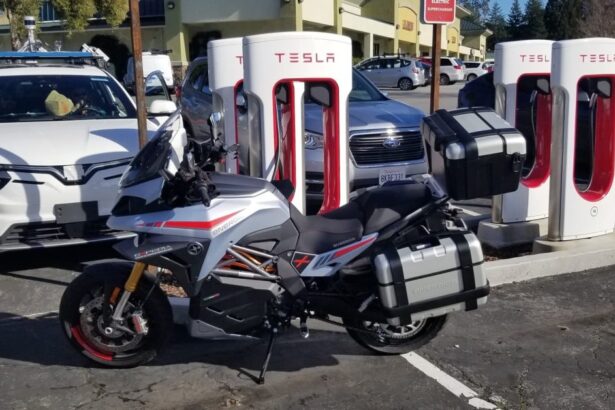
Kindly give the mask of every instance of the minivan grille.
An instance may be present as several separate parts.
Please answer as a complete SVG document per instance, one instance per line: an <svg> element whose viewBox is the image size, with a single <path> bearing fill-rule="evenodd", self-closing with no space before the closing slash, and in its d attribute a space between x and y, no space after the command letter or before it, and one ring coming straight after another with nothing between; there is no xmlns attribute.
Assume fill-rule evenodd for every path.
<svg viewBox="0 0 615 410"><path fill-rule="evenodd" d="M412 131L403 133L393 134L384 133L355 135L350 137L350 149L355 161L358 166L367 165L373 165L391 163L403 163L422 159L424 155L424 147L421 135L419 131ZM385 141L391 138L397 140L400 145L389 147L385 146Z"/></svg>

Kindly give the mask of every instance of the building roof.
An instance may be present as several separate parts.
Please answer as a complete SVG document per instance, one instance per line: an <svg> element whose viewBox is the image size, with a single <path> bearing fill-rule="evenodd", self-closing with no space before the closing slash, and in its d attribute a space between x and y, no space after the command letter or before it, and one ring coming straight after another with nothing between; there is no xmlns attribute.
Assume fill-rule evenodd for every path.
<svg viewBox="0 0 615 410"><path fill-rule="evenodd" d="M488 37L494 33L487 28L479 24L467 19L461 19L461 34L464 36L471 36L484 35Z"/></svg>

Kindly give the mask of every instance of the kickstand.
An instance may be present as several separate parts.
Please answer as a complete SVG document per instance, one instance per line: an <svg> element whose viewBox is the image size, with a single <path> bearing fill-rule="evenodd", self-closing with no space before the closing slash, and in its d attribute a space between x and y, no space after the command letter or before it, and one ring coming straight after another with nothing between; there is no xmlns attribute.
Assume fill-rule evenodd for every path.
<svg viewBox="0 0 615 410"><path fill-rule="evenodd" d="M275 339L277 335L277 328L272 328L271 331L267 349L265 358L261 368L260 374L258 380L258 384L264 384L265 378L265 374L267 370L271 356Z"/></svg>

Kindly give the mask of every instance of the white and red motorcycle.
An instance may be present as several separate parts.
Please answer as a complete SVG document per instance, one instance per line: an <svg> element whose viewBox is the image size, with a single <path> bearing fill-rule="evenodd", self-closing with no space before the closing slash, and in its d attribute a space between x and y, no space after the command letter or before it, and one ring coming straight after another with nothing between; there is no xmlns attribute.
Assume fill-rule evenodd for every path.
<svg viewBox="0 0 615 410"><path fill-rule="evenodd" d="M174 115L134 159L121 180L119 196L108 223L111 228L135 232L137 236L119 243L115 248L127 262L102 262L90 266L68 286L61 301L60 318L63 330L74 347L91 360L112 367L132 367L152 360L173 332L174 308L159 286L159 276L148 265L169 270L186 293L187 317L182 320L194 337L225 338L269 336L269 344L259 381L263 379L276 335L298 317L302 334L308 336L307 319L313 318L343 326L358 343L380 354L402 354L425 344L441 330L448 312L474 309L485 301L490 289L481 270L482 254L477 239L464 225L431 178L425 177L423 181L405 181L363 191L341 208L322 215L303 216L287 199L291 192L288 185L245 176L206 172L196 165L178 114Z"/></svg>

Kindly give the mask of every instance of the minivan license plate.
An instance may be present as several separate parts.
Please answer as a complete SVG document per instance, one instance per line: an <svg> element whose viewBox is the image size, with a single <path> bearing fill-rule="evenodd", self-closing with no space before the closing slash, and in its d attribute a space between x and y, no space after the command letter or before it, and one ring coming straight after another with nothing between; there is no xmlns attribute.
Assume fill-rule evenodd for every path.
<svg viewBox="0 0 615 410"><path fill-rule="evenodd" d="M393 181L401 181L405 179L405 171L402 169L381 169L379 175L379 185L382 185L388 182Z"/></svg>

